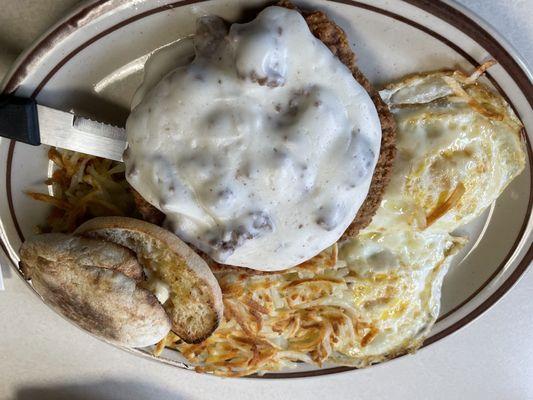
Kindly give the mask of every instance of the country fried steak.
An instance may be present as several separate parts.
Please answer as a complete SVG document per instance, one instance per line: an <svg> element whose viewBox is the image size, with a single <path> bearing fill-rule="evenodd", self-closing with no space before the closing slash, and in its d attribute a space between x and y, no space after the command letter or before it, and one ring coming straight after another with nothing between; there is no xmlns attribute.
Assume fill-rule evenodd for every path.
<svg viewBox="0 0 533 400"><path fill-rule="evenodd" d="M359 69L356 64L356 57L350 46L345 32L327 16L324 12L300 10L289 1L281 1L276 5L295 10L302 14L314 36L321 40L339 60L347 66L356 80L369 94L378 112L382 130L380 153L375 169L367 197L361 206L356 216L341 238L355 237L361 229L369 225L380 204L385 189L390 179L396 151L395 145L396 137L396 127L393 117L388 108L372 85ZM137 192L133 191L137 208L143 219L160 225L165 217L159 210L144 200ZM219 272L239 268L243 273L252 274L263 274L268 272L219 264L200 252L198 253L205 258L212 270Z"/></svg>

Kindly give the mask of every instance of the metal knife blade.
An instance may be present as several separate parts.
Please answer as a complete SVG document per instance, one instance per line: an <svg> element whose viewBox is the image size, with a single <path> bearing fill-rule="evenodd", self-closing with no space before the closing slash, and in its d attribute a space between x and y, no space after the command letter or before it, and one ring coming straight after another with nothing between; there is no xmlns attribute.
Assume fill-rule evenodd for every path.
<svg viewBox="0 0 533 400"><path fill-rule="evenodd" d="M54 109L41 105L37 105L37 111L41 143L57 147L119 161L122 161L122 156L126 146L126 137L125 130L122 128L85 118L66 112Z"/></svg>

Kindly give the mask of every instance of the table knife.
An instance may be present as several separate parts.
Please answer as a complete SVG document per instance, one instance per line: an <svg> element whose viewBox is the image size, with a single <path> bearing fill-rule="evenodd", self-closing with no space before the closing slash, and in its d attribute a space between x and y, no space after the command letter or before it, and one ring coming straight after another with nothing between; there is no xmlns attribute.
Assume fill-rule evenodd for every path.
<svg viewBox="0 0 533 400"><path fill-rule="evenodd" d="M8 95L0 97L0 136L36 146L43 144L114 160L122 161L122 155L126 145L126 137L124 128L118 127L75 115L71 113L44 106L36 103L35 100Z"/></svg>

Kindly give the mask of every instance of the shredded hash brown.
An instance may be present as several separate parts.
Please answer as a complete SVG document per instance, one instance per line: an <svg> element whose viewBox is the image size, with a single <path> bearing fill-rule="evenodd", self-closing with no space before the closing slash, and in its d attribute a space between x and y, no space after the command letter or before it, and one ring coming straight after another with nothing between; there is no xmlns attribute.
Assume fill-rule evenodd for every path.
<svg viewBox="0 0 533 400"><path fill-rule="evenodd" d="M48 157L54 164L55 168L52 175L45 183L51 187L53 195L33 192L26 193L34 199L48 203L53 206L44 226L39 227L41 232L55 232L68 233L73 232L82 222L97 216L135 216L135 209L130 187L125 178L124 172L125 168L124 164L80 153L52 148L48 151Z"/></svg>

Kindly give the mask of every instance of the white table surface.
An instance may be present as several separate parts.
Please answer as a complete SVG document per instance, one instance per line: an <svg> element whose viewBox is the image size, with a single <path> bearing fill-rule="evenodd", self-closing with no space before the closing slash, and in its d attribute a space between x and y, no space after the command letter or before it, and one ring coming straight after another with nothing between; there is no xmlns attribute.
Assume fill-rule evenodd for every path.
<svg viewBox="0 0 533 400"><path fill-rule="evenodd" d="M465 328L416 354L364 370L313 379L266 381L247 379L221 379L183 371L138 358L104 344L70 325L55 314L30 293L21 280L8 271L4 264L5 291L0 293L0 399L38 400L127 399L326 399L533 399L533 273L529 271L509 294L480 318ZM21 49L77 1L73 0L0 0L0 76ZM533 0L460 0L463 4L472 9L496 27L519 51L529 65L533 65Z"/></svg>

